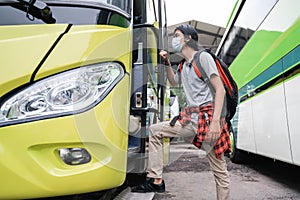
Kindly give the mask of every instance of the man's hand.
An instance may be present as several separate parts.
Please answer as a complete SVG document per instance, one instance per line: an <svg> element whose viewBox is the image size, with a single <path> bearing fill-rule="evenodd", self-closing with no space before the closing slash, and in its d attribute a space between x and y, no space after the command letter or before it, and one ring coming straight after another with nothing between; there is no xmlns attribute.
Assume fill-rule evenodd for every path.
<svg viewBox="0 0 300 200"><path fill-rule="evenodd" d="M220 125L220 121L218 120L212 120L210 124L209 130L207 134L207 137L206 141L208 142L212 142L214 145L216 141L217 141L220 136L221 130Z"/></svg>
<svg viewBox="0 0 300 200"><path fill-rule="evenodd" d="M177 86L177 83L174 78L174 74L173 70L171 66L170 60L168 58L168 52L164 50L161 50L159 54L162 58L164 61L167 66L168 64L168 67L166 67L167 75L169 81L172 86Z"/></svg>
<svg viewBox="0 0 300 200"><path fill-rule="evenodd" d="M159 54L162 58L166 64L166 65L170 65L170 62L168 58L168 54L167 51L163 50L161 50Z"/></svg>

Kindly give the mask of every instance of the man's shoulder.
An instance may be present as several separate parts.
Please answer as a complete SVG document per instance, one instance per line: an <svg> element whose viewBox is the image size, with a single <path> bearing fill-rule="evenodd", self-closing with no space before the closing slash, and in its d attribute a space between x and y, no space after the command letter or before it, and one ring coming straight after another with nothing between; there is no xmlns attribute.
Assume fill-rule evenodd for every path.
<svg viewBox="0 0 300 200"><path fill-rule="evenodd" d="M212 58L212 56L205 50L200 50L199 53L200 59L205 58Z"/></svg>
<svg viewBox="0 0 300 200"><path fill-rule="evenodd" d="M208 65L215 64L215 62L211 54L206 51L207 50L203 50L198 52L200 53L199 57L199 61L202 66L204 65Z"/></svg>
<svg viewBox="0 0 300 200"><path fill-rule="evenodd" d="M204 51L201 52L199 58L200 66L202 66L202 67L208 76L210 77L211 74L218 74L217 72L217 68L216 63L214 59L210 53L204 50Z"/></svg>

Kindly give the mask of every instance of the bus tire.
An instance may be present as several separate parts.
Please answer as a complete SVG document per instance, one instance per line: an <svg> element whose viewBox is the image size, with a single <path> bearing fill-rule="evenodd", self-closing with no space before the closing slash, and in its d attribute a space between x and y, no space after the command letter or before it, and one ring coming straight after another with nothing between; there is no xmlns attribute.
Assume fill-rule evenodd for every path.
<svg viewBox="0 0 300 200"><path fill-rule="evenodd" d="M232 151L229 154L229 156L230 160L234 163L239 164L243 163L243 152L236 147L236 140L233 133L231 132L230 134L231 148Z"/></svg>

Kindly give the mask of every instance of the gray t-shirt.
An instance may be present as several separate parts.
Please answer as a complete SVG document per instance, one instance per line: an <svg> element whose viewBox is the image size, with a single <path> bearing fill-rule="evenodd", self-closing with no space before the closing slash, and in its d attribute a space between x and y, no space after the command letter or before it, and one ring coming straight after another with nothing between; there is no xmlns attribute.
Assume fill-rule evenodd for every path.
<svg viewBox="0 0 300 200"><path fill-rule="evenodd" d="M198 77L194 70L193 66L189 67L189 65L185 62L183 66L181 74L179 72L179 65L177 72L174 77L176 82L179 83L181 79L181 81L186 98L187 103L189 107L196 107L207 103L213 101L213 96L207 84ZM202 52L199 57L200 63L203 69L206 73L209 78L214 74L218 76L219 76L219 74L215 62L210 54L206 52Z"/></svg>

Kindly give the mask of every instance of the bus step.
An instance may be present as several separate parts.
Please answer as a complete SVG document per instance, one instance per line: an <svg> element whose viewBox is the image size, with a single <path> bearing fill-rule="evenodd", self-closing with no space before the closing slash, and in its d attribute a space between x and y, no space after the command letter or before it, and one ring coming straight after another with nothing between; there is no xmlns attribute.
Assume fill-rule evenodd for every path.
<svg viewBox="0 0 300 200"><path fill-rule="evenodd" d="M127 188L120 193L119 195L114 198L114 200L151 200L153 199L155 194L154 192L148 193L132 193L130 188L129 187Z"/></svg>

